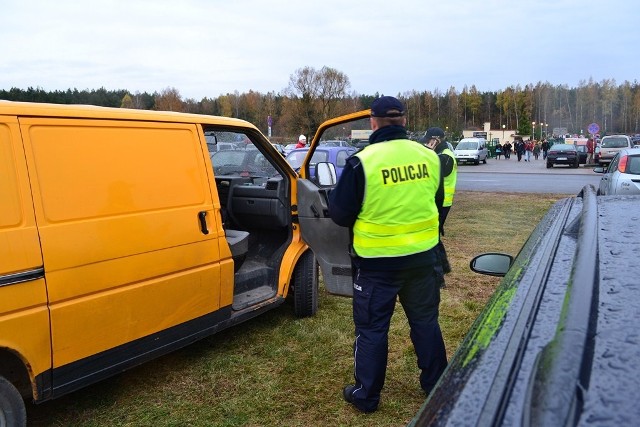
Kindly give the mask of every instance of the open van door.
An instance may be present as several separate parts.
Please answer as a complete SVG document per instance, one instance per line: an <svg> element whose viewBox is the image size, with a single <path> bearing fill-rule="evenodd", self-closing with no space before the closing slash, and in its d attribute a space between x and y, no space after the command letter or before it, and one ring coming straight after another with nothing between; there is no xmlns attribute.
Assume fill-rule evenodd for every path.
<svg viewBox="0 0 640 427"><path fill-rule="evenodd" d="M326 289L329 293L347 296L353 296L353 286L351 260L349 253L350 240L349 229L335 224L329 216L328 201L328 194L333 186L321 186L316 178L310 179L319 175L310 173L315 166L310 161L317 146L324 140L345 140L354 146L358 141L351 140L352 131L366 130L370 129L370 110L366 110L333 119L323 123L319 128L311 143L310 148L300 170L300 177L297 184L298 216L302 237L311 248L316 256L323 276Z"/></svg>

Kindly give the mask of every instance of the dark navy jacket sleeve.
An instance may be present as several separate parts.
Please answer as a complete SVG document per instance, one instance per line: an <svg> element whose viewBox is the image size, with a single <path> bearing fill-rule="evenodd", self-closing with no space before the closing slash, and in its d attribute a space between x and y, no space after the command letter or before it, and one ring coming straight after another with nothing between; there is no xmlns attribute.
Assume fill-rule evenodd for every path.
<svg viewBox="0 0 640 427"><path fill-rule="evenodd" d="M357 157L353 156L347 160L336 187L329 192L329 214L333 221L340 226L349 227L353 226L360 212L364 196L364 174L362 165Z"/></svg>
<svg viewBox="0 0 640 427"><path fill-rule="evenodd" d="M441 165L441 169L442 175L443 177L447 177L452 173L453 169L453 163L454 161L451 156L450 156L446 154L438 154L439 159L440 157Z"/></svg>

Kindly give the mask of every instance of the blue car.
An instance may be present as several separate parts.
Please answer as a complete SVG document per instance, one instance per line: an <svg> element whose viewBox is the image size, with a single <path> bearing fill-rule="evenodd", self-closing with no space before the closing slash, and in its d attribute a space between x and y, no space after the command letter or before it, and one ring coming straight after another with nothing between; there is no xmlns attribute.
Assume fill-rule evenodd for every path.
<svg viewBox="0 0 640 427"><path fill-rule="evenodd" d="M313 178L314 169L314 165L321 162L329 162L335 165L337 177L339 178L348 158L357 151L355 147L333 146L318 146L314 152L310 162L309 161L310 173L310 177ZM286 159L293 168L297 171L299 170L308 152L309 148L299 148L291 151L286 157Z"/></svg>

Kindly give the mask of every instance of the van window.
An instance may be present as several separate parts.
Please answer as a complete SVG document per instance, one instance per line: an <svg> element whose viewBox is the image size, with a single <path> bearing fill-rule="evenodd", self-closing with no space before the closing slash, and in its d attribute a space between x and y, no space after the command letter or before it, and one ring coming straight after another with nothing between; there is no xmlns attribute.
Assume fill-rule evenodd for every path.
<svg viewBox="0 0 640 427"><path fill-rule="evenodd" d="M205 136L210 135L206 138L215 138L218 146L226 146L230 148L222 149L212 149L212 147L208 142L208 147L214 171L216 176L237 175L255 178L268 178L273 177L278 173L272 164L250 139L246 134L239 132L210 130L205 132Z"/></svg>

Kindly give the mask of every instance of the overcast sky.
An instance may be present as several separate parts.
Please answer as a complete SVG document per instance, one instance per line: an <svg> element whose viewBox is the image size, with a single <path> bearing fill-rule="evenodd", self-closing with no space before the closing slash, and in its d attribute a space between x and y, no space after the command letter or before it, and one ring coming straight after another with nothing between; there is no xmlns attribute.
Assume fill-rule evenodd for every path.
<svg viewBox="0 0 640 427"><path fill-rule="evenodd" d="M587 0L443 0L434 5L434 0L334 0L312 1L276 0L173 0L4 0L0 9L0 89L39 87L47 91L73 89L104 89L154 93L169 87L177 89L183 98L201 99L236 92L282 92L288 85L290 76L305 65L318 69L332 67L347 75L351 83L350 92L369 95L376 94L395 95L409 91L445 91L453 85L458 91L473 84L481 91L496 91L510 86L541 82L577 86L581 80L615 79L617 84L640 80L640 9L636 0L610 0L602 2Z"/></svg>

